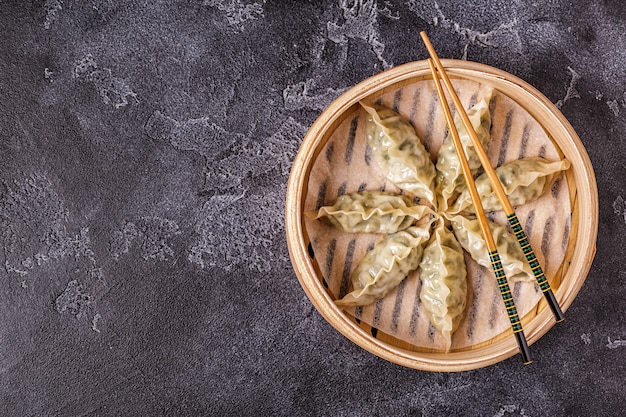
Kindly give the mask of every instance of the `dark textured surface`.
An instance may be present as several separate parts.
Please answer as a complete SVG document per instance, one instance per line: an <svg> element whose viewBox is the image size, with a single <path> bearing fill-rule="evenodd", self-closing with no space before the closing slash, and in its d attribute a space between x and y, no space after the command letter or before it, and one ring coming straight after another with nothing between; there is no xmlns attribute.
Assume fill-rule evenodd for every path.
<svg viewBox="0 0 626 417"><path fill-rule="evenodd" d="M625 124L626 104L626 7L619 1L568 2L450 1L293 1L199 0L177 1L50 0L33 2L0 1L0 264L0 414L4 416L327 415L617 416L626 413L626 306L624 240L626 225ZM600 200L598 252L586 283L562 323L533 345L535 364L523 368L516 357L482 370L450 374L425 373L393 365L358 348L326 323L308 301L292 270L284 238L284 198L290 165L305 132L323 108L348 87L388 67L427 57L417 33L426 29L442 57L465 58L499 67L533 84L564 111L587 148L597 175Z"/></svg>

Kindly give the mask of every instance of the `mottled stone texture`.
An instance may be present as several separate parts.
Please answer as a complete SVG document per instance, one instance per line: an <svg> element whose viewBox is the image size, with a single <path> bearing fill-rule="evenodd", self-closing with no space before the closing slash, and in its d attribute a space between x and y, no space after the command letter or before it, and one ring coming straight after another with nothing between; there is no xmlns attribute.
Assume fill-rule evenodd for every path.
<svg viewBox="0 0 626 417"><path fill-rule="evenodd" d="M618 0L580 2L368 0L282 1L252 0L119 1L107 0L0 1L0 265L0 413L4 416L100 416L219 415L358 416L362 415L621 416L626 408L626 265L624 261L626 224L626 140L626 6ZM417 32L427 29L441 56L478 61L504 69L532 83L562 109L586 145L597 174L600 197L600 226L596 258L586 284L567 313L567 319L532 346L536 363L524 368L517 357L478 371L446 374L420 372L388 363L355 346L326 323L308 301L292 270L284 237L284 198L290 164L308 127L328 103L350 86L389 67L426 57Z"/></svg>

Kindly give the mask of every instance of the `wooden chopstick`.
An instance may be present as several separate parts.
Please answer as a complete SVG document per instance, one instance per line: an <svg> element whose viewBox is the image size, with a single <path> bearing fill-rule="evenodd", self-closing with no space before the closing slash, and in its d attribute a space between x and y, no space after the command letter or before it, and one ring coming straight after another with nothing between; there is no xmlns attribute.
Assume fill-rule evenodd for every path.
<svg viewBox="0 0 626 417"><path fill-rule="evenodd" d="M445 71L426 33L423 30L420 34L429 53L452 99L463 124L470 138L485 172L488 177L499 200L509 223L517 239L532 270L538 284L554 316L557 323L562 322L565 318L563 313L552 291L549 283L546 277L525 233L494 169L491 165L488 157Z"/></svg>
<svg viewBox="0 0 626 417"><path fill-rule="evenodd" d="M447 122L448 126L462 169L471 198L474 205L481 230L484 236L489 255L500 292L502 296L503 300L524 364L528 364L532 362L530 351L528 346L505 273L490 229L487 220L467 159L459 134L455 127L454 121L436 70L431 59L427 59L429 64L433 78Z"/></svg>

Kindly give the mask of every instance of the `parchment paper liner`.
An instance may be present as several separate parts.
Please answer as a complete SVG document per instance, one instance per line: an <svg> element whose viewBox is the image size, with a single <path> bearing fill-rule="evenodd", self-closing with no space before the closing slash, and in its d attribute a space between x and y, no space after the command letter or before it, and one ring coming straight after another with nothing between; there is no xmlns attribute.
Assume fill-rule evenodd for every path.
<svg viewBox="0 0 626 417"><path fill-rule="evenodd" d="M366 112L359 108L339 125L316 160L311 171L305 203L305 212L330 203L339 195L360 190L385 190L391 192L401 192L396 186L385 179L369 154L364 126ZM348 309L347 313L377 329L420 348L431 350L443 350L444 340L430 324L419 299L419 271L414 271L393 291L384 298L367 306ZM516 208L516 212L549 280L559 268L564 257L569 235L571 214L566 176L560 174L551 187L539 200ZM500 92L494 91L491 107L492 122L491 137L487 150L493 166L524 157L542 156L550 160L560 160L559 153L542 128L523 108ZM511 328L492 272L476 264L466 252L465 257L468 270L468 298L464 316L452 339L452 350L459 350L488 340ZM349 276L367 250L384 237L380 235L351 234L340 232L322 222L306 219L305 224L326 286L337 299L348 293ZM382 95L369 97L371 101L393 108L411 121L434 161L446 131L445 120L432 81L419 81ZM519 283L511 285L520 318L533 309L541 297L541 293L535 283ZM467 80L453 80L453 84L466 109L483 95L488 87ZM501 213L494 213L490 219L506 225L506 217Z"/></svg>

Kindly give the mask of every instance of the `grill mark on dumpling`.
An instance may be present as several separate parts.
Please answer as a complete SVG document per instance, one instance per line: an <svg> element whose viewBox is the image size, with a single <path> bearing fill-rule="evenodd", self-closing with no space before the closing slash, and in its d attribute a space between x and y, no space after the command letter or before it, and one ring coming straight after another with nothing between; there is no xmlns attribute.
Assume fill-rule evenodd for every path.
<svg viewBox="0 0 626 417"><path fill-rule="evenodd" d="M358 115L352 119L349 132L345 154L345 162L349 165L351 162L352 155L355 142L356 132L358 125Z"/></svg>
<svg viewBox="0 0 626 417"><path fill-rule="evenodd" d="M319 210L324 204L327 187L327 182L325 181L323 182L322 182L318 190L318 195L316 203L316 210Z"/></svg>
<svg viewBox="0 0 626 417"><path fill-rule="evenodd" d="M406 284L406 278L398 285L397 290L397 294L392 314L391 329L395 332L398 328L398 322L404 294L404 288Z"/></svg>
<svg viewBox="0 0 626 417"><path fill-rule="evenodd" d="M546 222L544 228L544 232L542 237L541 250L544 256L545 261L543 266L542 264L543 271L546 272L548 268L547 266L548 262L548 255L550 248L550 237L552 232L554 219L554 215L549 217Z"/></svg>
<svg viewBox="0 0 626 417"><path fill-rule="evenodd" d="M358 192L363 192L366 188L367 184L365 183L361 183L358 188Z"/></svg>
<svg viewBox="0 0 626 417"><path fill-rule="evenodd" d="M334 142L331 142L326 149L326 153L325 154L326 158L329 163L332 163L332 159L334 148Z"/></svg>
<svg viewBox="0 0 626 417"><path fill-rule="evenodd" d="M367 166L369 166L371 161L372 153L371 146L370 148L369 144L366 144L365 152L364 157L364 162L365 162Z"/></svg>
<svg viewBox="0 0 626 417"><path fill-rule="evenodd" d="M343 268L342 278L339 297L341 299L346 295L347 291L350 274L350 272L356 241L356 239L352 239L349 243L347 249L345 260L344 269Z"/></svg>
<svg viewBox="0 0 626 417"><path fill-rule="evenodd" d="M557 199L559 195L561 189L560 185L563 179L563 175L559 175L554 181L551 187L551 193L553 197L553 198Z"/></svg>
<svg viewBox="0 0 626 417"><path fill-rule="evenodd" d="M420 315L420 308L421 300L419 296L421 289L421 278L418 282L416 292L416 296L411 316L409 324L409 332L412 337L416 334L417 323Z"/></svg>
<svg viewBox="0 0 626 417"><path fill-rule="evenodd" d="M468 318L467 335L468 339L472 340L478 305L477 301L480 296L482 288L482 282L484 277L484 273L482 267L475 279L476 284L474 291L474 300L471 305L468 314Z"/></svg>
<svg viewBox="0 0 626 417"><path fill-rule="evenodd" d="M402 95L402 89L400 89L396 91L394 95L393 106L393 110L398 113L399 112L399 108Z"/></svg>
<svg viewBox="0 0 626 417"><path fill-rule="evenodd" d="M435 113L438 105L437 100L438 102L438 97L436 91L433 91L430 102L428 112L428 117L426 127L426 133L423 142L427 150L430 149L430 145L432 140L434 123L435 119Z"/></svg>
<svg viewBox="0 0 626 417"><path fill-rule="evenodd" d="M338 197L345 194L346 193L347 183L348 182L344 182L339 186L337 194Z"/></svg>
<svg viewBox="0 0 626 417"><path fill-rule="evenodd" d="M524 125L521 141L520 151L518 159L523 159L526 155L526 149L528 144L530 129L529 125Z"/></svg>
<svg viewBox="0 0 626 417"><path fill-rule="evenodd" d="M544 157L546 152L546 146L544 145L542 145L539 150L538 155L540 157Z"/></svg>
<svg viewBox="0 0 626 417"><path fill-rule="evenodd" d="M508 142L510 137L512 124L513 110L509 110L506 115L504 128L501 146L498 157L497 166L503 165L505 159L506 153L508 149Z"/></svg>

